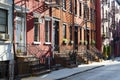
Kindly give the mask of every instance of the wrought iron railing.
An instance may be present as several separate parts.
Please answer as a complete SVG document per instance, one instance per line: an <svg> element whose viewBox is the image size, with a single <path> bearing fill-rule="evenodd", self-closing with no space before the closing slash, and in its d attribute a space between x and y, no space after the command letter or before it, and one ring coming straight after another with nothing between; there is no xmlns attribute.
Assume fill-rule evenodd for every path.
<svg viewBox="0 0 120 80"><path fill-rule="evenodd" d="M7 61L1 61L0 64L0 80L4 79L2 80L8 80L10 75L9 72L9 62Z"/></svg>

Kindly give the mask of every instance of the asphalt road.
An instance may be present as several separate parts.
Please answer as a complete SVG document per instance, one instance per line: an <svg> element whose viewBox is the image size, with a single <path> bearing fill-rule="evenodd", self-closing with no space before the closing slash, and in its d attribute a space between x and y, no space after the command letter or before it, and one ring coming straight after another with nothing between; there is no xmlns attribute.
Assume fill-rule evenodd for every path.
<svg viewBox="0 0 120 80"><path fill-rule="evenodd" d="M98 68L85 72L77 74L67 78L61 80L120 80L120 64L114 64L112 65L108 65Z"/></svg>

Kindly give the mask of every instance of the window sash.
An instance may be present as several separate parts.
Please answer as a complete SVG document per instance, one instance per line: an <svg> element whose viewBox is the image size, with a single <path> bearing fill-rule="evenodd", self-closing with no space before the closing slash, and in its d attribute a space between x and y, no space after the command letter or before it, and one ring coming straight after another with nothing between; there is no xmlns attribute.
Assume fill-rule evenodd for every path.
<svg viewBox="0 0 120 80"><path fill-rule="evenodd" d="M60 0L56 0L56 4L59 5L60 5Z"/></svg>
<svg viewBox="0 0 120 80"><path fill-rule="evenodd" d="M80 28L80 40L82 40L82 28Z"/></svg>
<svg viewBox="0 0 120 80"><path fill-rule="evenodd" d="M70 40L72 40L72 26L70 26L70 31L69 29L70 36Z"/></svg>
<svg viewBox="0 0 120 80"><path fill-rule="evenodd" d="M5 31L6 28L5 27L7 26L1 25L0 26L0 32L5 32L6 30Z"/></svg>
<svg viewBox="0 0 120 80"><path fill-rule="evenodd" d="M75 8L75 13L77 16L77 0L75 0L74 4Z"/></svg>
<svg viewBox="0 0 120 80"><path fill-rule="evenodd" d="M50 21L45 21L45 40L46 42L50 42L50 29L49 26L50 28L49 24L50 26Z"/></svg>
<svg viewBox="0 0 120 80"><path fill-rule="evenodd" d="M34 24L34 41L37 41L38 43L39 39L39 28L38 24Z"/></svg>
<svg viewBox="0 0 120 80"><path fill-rule="evenodd" d="M69 0L69 7L71 14L72 12L72 0Z"/></svg>
<svg viewBox="0 0 120 80"><path fill-rule="evenodd" d="M8 11L7 10L1 9L0 10L0 32L7 33L7 26L8 22L7 24L8 15L7 17Z"/></svg>
<svg viewBox="0 0 120 80"><path fill-rule="evenodd" d="M66 0L63 0L63 9L67 10L66 9Z"/></svg>
<svg viewBox="0 0 120 80"><path fill-rule="evenodd" d="M66 26L67 25L63 24L63 38L66 38Z"/></svg>
<svg viewBox="0 0 120 80"><path fill-rule="evenodd" d="M39 41L39 32L40 30L39 29L38 18L34 18L34 41L40 42Z"/></svg>
<svg viewBox="0 0 120 80"><path fill-rule="evenodd" d="M82 16L82 5L83 4L79 3L79 16Z"/></svg>

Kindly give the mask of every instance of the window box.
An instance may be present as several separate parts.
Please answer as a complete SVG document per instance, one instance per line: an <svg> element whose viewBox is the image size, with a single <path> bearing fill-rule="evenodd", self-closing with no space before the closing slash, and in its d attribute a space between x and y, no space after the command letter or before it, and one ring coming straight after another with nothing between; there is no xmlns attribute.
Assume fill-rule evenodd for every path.
<svg viewBox="0 0 120 80"><path fill-rule="evenodd" d="M46 42L43 44L47 45L51 45L51 42Z"/></svg>
<svg viewBox="0 0 120 80"><path fill-rule="evenodd" d="M38 42L34 41L33 44L38 45L42 44L40 43L42 42Z"/></svg>

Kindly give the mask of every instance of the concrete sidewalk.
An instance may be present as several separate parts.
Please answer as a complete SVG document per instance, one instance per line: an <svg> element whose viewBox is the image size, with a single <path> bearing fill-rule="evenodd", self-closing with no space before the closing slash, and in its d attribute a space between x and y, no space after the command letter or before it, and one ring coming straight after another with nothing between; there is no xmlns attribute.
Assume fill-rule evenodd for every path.
<svg viewBox="0 0 120 80"><path fill-rule="evenodd" d="M34 77L24 78L21 80L58 80L59 78L59 80L63 78L68 77L75 74L84 72L90 70L100 67L107 65L118 64L120 63L119 61L118 61L106 60L108 61L96 62L95 62L91 64L87 64L79 65L78 67L72 68L66 68L54 71L51 72L47 74L40 76Z"/></svg>

